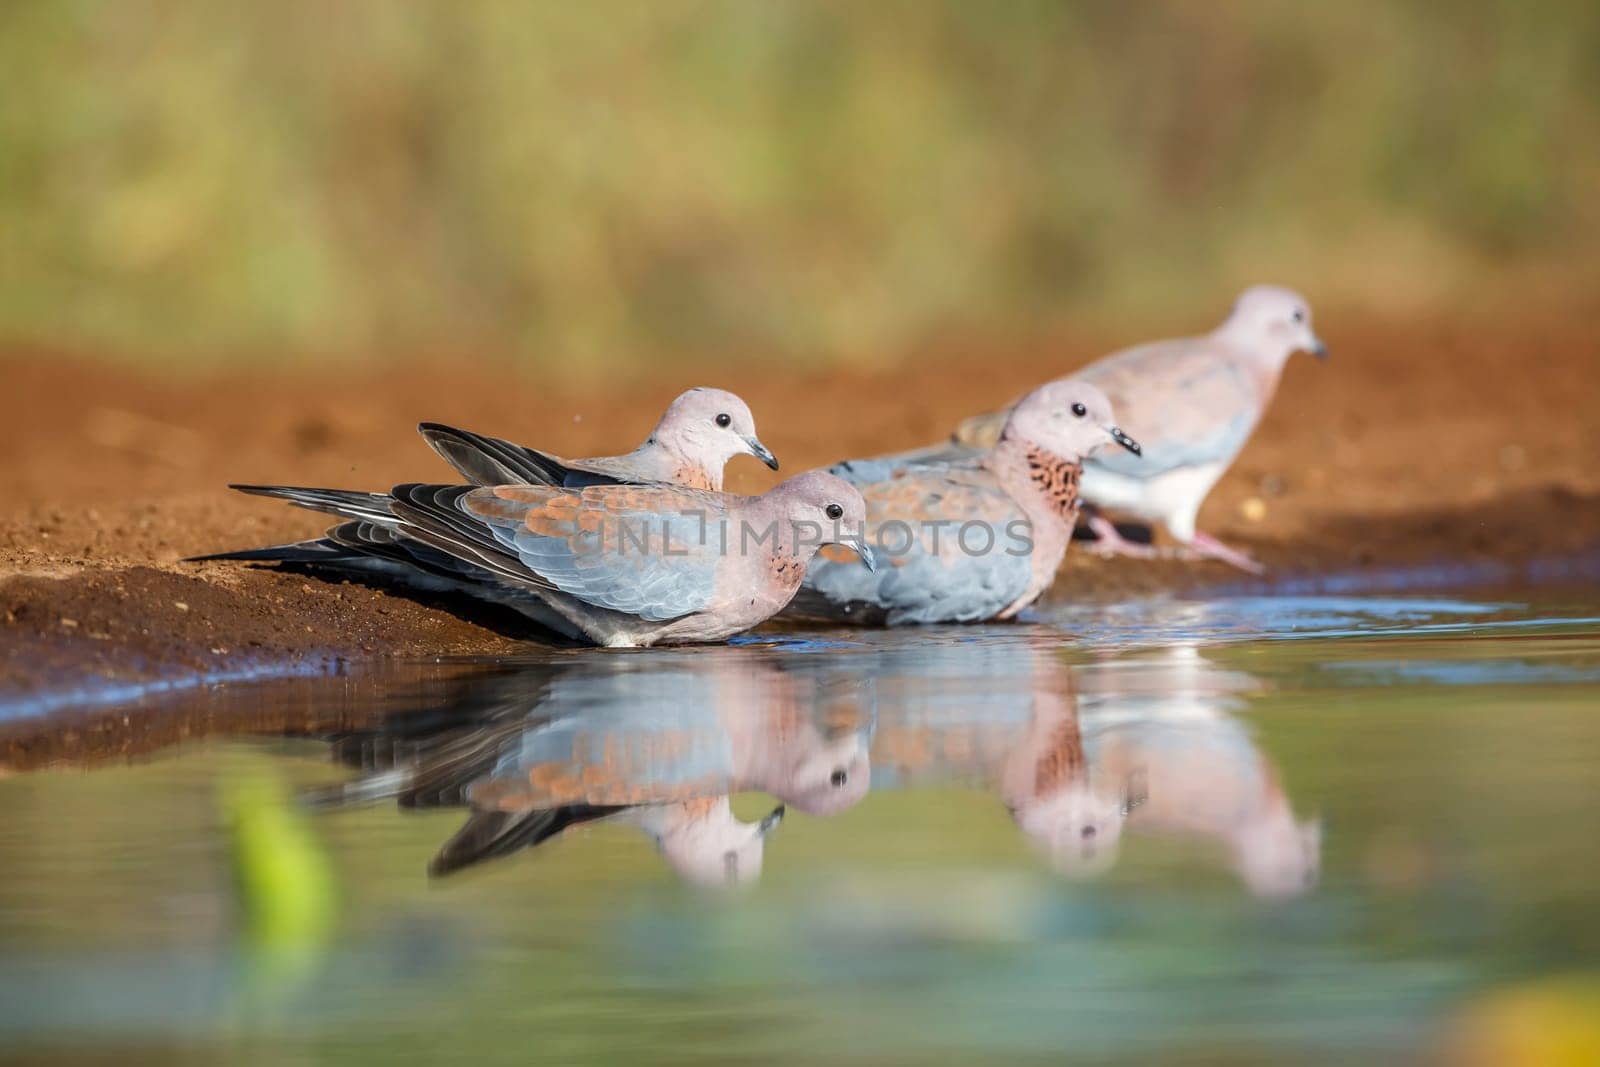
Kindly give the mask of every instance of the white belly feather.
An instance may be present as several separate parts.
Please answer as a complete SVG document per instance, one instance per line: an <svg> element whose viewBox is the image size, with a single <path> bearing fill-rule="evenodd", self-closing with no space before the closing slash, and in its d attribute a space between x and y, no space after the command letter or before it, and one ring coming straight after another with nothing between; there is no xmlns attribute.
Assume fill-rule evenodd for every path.
<svg viewBox="0 0 1600 1067"><path fill-rule="evenodd" d="M1206 496L1228 466L1224 461L1178 468L1151 478L1136 478L1086 465L1082 478L1081 492L1084 499L1095 506L1164 525L1177 540L1187 542L1194 536L1196 515Z"/></svg>

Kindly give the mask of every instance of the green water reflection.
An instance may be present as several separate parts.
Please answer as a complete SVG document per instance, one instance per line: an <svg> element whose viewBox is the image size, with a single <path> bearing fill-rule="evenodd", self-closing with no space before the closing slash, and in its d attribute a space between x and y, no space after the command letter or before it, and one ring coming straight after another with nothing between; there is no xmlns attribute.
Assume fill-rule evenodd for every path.
<svg viewBox="0 0 1600 1067"><path fill-rule="evenodd" d="M1108 614L1066 611L1037 625L880 636L800 635L723 650L555 656L375 691L341 682L212 696L201 739L119 760L27 770L0 782L0 1044L21 1054L284 1061L594 1060L969 1061L975 1058L1277 1061L1430 1055L1482 996L1550 976L1600 974L1600 877L1591 858L1600 827L1600 648L1591 605L1341 599L1145 605ZM584 810L582 825L432 880L426 869L468 818L465 801L511 813ZM266 735L244 710L277 703L317 711ZM279 864L310 900L261 913ZM268 812L266 830L241 838L240 803ZM194 703L130 713L127 731L147 717L196 713Z"/></svg>

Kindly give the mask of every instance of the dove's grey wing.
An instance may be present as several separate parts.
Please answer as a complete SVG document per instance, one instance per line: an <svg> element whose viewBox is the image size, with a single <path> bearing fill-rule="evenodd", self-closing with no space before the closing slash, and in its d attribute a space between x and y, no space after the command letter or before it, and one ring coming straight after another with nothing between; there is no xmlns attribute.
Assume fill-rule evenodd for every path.
<svg viewBox="0 0 1600 1067"><path fill-rule="evenodd" d="M900 481L910 476L937 479L947 477L960 481L975 476L978 469L968 455L932 463L903 457L919 455L922 450L912 452L843 461L828 468L829 472L856 487L868 501L870 518L871 498L867 496L867 488Z"/></svg>
<svg viewBox="0 0 1600 1067"><path fill-rule="evenodd" d="M715 593L720 541L710 532L727 519L727 499L722 494L665 486L599 486L576 490L557 490L536 486L503 486L477 489L459 496L456 514L486 533L500 550L552 588L589 605L653 621L667 621L707 609Z"/></svg>
<svg viewBox="0 0 1600 1067"><path fill-rule="evenodd" d="M704 671L671 670L587 680L568 693L554 689L547 709L570 704L574 711L528 727L515 747L507 749L492 773L474 785L469 795L475 807L508 810L555 807L578 803L620 805L663 803L725 794L736 790L732 741L719 716L716 679ZM740 709L755 714L762 709Z"/></svg>
<svg viewBox="0 0 1600 1067"><path fill-rule="evenodd" d="M466 510L465 501L473 493L484 491L471 486L406 483L391 489L391 505L400 531L408 541L418 541L460 562L484 570L488 582L506 582L519 587L536 590L552 590L556 587L536 571L528 567L498 539L488 524ZM529 486L524 491L562 495L571 491L547 487Z"/></svg>
<svg viewBox="0 0 1600 1067"><path fill-rule="evenodd" d="M424 422L417 429L433 449L466 479L476 485L539 484L569 488L631 480L606 474L584 461L565 461L545 453L501 439L438 423Z"/></svg>
<svg viewBox="0 0 1600 1067"><path fill-rule="evenodd" d="M569 461L569 465L577 472L594 480L594 484L614 483L625 484L685 484L674 476L675 472L673 465L665 461L665 453L657 449L644 447L627 454L609 457L589 457Z"/></svg>
<svg viewBox="0 0 1600 1067"><path fill-rule="evenodd" d="M1085 465L1133 478L1146 479L1182 468L1227 462L1243 447L1260 416L1262 406L1258 383L1248 369L1216 342L1204 337L1154 343L1128 350L1095 363L1074 376L1099 386L1109 397L1119 425L1143 445L1141 456L1118 449L1106 449L1085 461Z"/></svg>
<svg viewBox="0 0 1600 1067"><path fill-rule="evenodd" d="M829 467L827 471L859 489L889 480L898 472L915 463L904 461L899 454L843 461Z"/></svg>
<svg viewBox="0 0 1600 1067"><path fill-rule="evenodd" d="M911 466L936 466L965 463L980 455L988 446L972 448L953 437L948 440L910 450L868 458L844 461L828 470L853 484L868 484L887 476L887 472L897 468Z"/></svg>
<svg viewBox="0 0 1600 1067"><path fill-rule="evenodd" d="M833 617L880 616L890 625L980 620L994 617L1026 593L1031 577L1031 533L1023 513L985 471L971 466L878 468L862 463L856 472L887 473L883 479L857 485L868 505L867 538L886 560L876 575L854 564L854 559L822 550L809 567L805 581L806 596L796 611L813 613L824 603Z"/></svg>

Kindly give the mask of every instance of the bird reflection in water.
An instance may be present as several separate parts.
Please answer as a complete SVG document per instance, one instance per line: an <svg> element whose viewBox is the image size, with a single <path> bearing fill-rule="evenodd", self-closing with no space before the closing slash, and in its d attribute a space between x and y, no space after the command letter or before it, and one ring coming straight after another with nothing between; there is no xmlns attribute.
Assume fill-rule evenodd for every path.
<svg viewBox="0 0 1600 1067"><path fill-rule="evenodd" d="M1255 743L1245 722L1235 714L1261 685L1251 674L1217 668L1189 644L1149 653L1099 661L1076 671L1081 693L1080 710L1090 761L1107 789L1127 789L1140 782L1143 801L1128 821L1129 832L1209 840L1221 845L1232 870L1253 895L1276 898L1294 896L1316 887L1321 867L1321 821L1297 819L1275 766Z"/></svg>
<svg viewBox="0 0 1600 1067"><path fill-rule="evenodd" d="M996 793L1018 827L1052 859L1078 855L1098 838L1115 835L1139 797L1132 792L1115 796L1097 787L1087 764L1071 671L1054 652L1021 644L956 645L935 663L925 662L912 651L884 653L878 665L879 728L872 748L875 789L969 784Z"/></svg>
<svg viewBox="0 0 1600 1067"><path fill-rule="evenodd" d="M468 819L431 860L430 874L443 875L547 842L572 826L604 819L633 826L651 839L670 868L691 885L744 886L759 878L767 839L790 807L814 815L832 815L860 801L870 785L868 750L873 721L870 681L810 660L795 664L740 650L721 650L716 654L660 653L636 668L623 657L509 670L466 679L441 701L389 717L377 728L332 737L335 758L363 771L357 780L314 793L312 802L335 807L395 797L403 808L469 808ZM731 793L765 791L781 803L754 822L740 819L731 809Z"/></svg>
<svg viewBox="0 0 1600 1067"><path fill-rule="evenodd" d="M1273 765L1255 744L1245 723L1234 714L1260 685L1252 675L1216 667L1191 645L1068 664L1054 651L1014 644L973 651L949 677L892 668L876 677L880 719L873 748L875 789L969 783L995 793L1019 829L1056 870L1072 878L1096 877L1115 865L1125 833L1182 837L1222 843L1230 866L1251 893L1264 897L1293 896L1315 886L1320 868L1320 826L1314 821L1297 821Z"/></svg>
<svg viewBox="0 0 1600 1067"><path fill-rule="evenodd" d="M474 676L441 703L386 719L379 728L333 738L337 758L363 771L360 778L318 794L318 801L340 805L393 797L407 807L465 807L469 818L432 860L431 873L442 875L547 842L572 826L604 819L633 826L651 839L672 871L693 885L747 885L759 877L769 837L789 808L815 816L839 815L875 789L968 786L991 793L1054 869L1074 879L1098 875L1115 865L1125 833L1217 842L1246 889L1266 898L1298 894L1315 885L1320 867L1320 828L1296 818L1275 770L1236 713L1259 683L1250 675L1215 666L1190 645L1070 663L1050 644L1009 640L942 643L938 649L850 647L813 654L782 654L755 646L706 652L663 652L648 658L602 657ZM766 792L780 804L752 822L734 814L730 794Z"/></svg>

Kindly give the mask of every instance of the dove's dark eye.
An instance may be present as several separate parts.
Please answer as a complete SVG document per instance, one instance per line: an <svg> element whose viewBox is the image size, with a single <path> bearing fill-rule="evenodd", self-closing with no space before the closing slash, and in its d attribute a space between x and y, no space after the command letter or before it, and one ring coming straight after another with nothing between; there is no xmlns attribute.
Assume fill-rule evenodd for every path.
<svg viewBox="0 0 1600 1067"><path fill-rule="evenodd" d="M842 787L848 783L848 773L843 769L838 769L833 772L830 778L830 782L833 787L838 788Z"/></svg>
<svg viewBox="0 0 1600 1067"><path fill-rule="evenodd" d="M721 413L716 416L715 421L719 427L726 428L731 425L731 416L726 413Z"/></svg>
<svg viewBox="0 0 1600 1067"><path fill-rule="evenodd" d="M1305 314L1303 310L1297 309L1292 312L1291 319L1294 323L1299 324L1304 322Z"/></svg>
<svg viewBox="0 0 1600 1067"><path fill-rule="evenodd" d="M1089 824L1081 828L1081 836L1085 839L1090 839L1096 836L1097 831L1095 825Z"/></svg>
<svg viewBox="0 0 1600 1067"><path fill-rule="evenodd" d="M1086 416L1087 412L1086 406L1082 402L1073 403L1071 410L1074 415L1081 418Z"/></svg>
<svg viewBox="0 0 1600 1067"><path fill-rule="evenodd" d="M826 505L825 513L829 519L837 520L842 517L843 509L841 505L834 503Z"/></svg>

